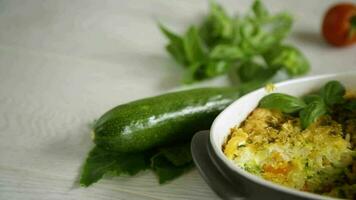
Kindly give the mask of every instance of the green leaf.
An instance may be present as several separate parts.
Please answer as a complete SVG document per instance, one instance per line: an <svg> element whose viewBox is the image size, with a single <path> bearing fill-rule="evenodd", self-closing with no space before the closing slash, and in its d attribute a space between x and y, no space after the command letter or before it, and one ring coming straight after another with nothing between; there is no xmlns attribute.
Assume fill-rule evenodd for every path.
<svg viewBox="0 0 356 200"><path fill-rule="evenodd" d="M344 87L340 82L336 81L329 81L329 82L325 84L323 88L321 89L320 93L325 102L328 106L332 106L336 104L340 104L345 102L344 96L346 91Z"/></svg>
<svg viewBox="0 0 356 200"><path fill-rule="evenodd" d="M250 81L254 79L256 75L263 73L264 69L263 66L255 62L253 62L250 60L246 62L241 64L241 65L238 69L238 74L241 81L244 82Z"/></svg>
<svg viewBox="0 0 356 200"><path fill-rule="evenodd" d="M239 87L242 92L243 93L247 93L262 87L269 83L270 83L274 82L278 71L273 69L268 68L265 66L252 60L248 60L244 62L243 62L233 70L229 72L229 77L233 82L237 82L240 84Z"/></svg>
<svg viewBox="0 0 356 200"><path fill-rule="evenodd" d="M327 107L323 101L314 101L309 104L305 108L301 110L299 114L301 123L302 130L310 126L309 125L313 123L321 116L327 113L328 108Z"/></svg>
<svg viewBox="0 0 356 200"><path fill-rule="evenodd" d="M293 19L291 15L287 13L282 12L263 20L262 25L263 25L262 29L264 30L267 35L270 34L272 35L268 36L265 37L270 37L272 38L270 39L275 41L275 43L279 43L290 33L293 23Z"/></svg>
<svg viewBox="0 0 356 200"><path fill-rule="evenodd" d="M229 61L240 60L247 58L245 54L238 46L229 44L221 44L216 46L212 49L212 50L209 55L210 58L217 60L231 60Z"/></svg>
<svg viewBox="0 0 356 200"><path fill-rule="evenodd" d="M275 109L285 113L294 113L306 107L306 105L303 100L300 99L296 97L290 95L279 93L272 93L262 98L260 102L259 107L271 109Z"/></svg>
<svg viewBox="0 0 356 200"><path fill-rule="evenodd" d="M216 3L212 1L211 0L210 7L210 12L209 17L213 26L213 36L215 33L215 36L223 38L228 38L232 36L234 30L233 29L232 19L223 8L223 7Z"/></svg>
<svg viewBox="0 0 356 200"><path fill-rule="evenodd" d="M170 31L162 25L160 23L159 27L161 31L169 40L169 44L166 45L166 49L175 60L179 63L184 66L188 64L188 60L186 58L183 41L182 37L179 36Z"/></svg>
<svg viewBox="0 0 356 200"><path fill-rule="evenodd" d="M237 72L241 82L245 83L246 82L256 80L260 80L264 82L266 82L272 78L276 73L277 71L273 69L266 68L266 67L262 65L252 61L253 60L249 60L247 61L242 63L239 67Z"/></svg>
<svg viewBox="0 0 356 200"><path fill-rule="evenodd" d="M248 55L257 55L263 53L279 44L287 35L290 31L292 26L292 19L289 14L282 13L277 15L264 18L255 18L247 17L238 21L239 26L239 45L243 52Z"/></svg>
<svg viewBox="0 0 356 200"><path fill-rule="evenodd" d="M259 79L261 80L257 79L256 80L252 80L247 82L245 82L239 85L239 88L242 94L246 94L254 90L258 89L262 87L268 83L268 78L267 80Z"/></svg>
<svg viewBox="0 0 356 200"><path fill-rule="evenodd" d="M289 45L280 45L271 49L264 54L264 58L269 67L273 69L284 69L291 76L295 76L302 75L309 71L310 67L309 63L303 54L295 47L293 47Z"/></svg>
<svg viewBox="0 0 356 200"><path fill-rule="evenodd" d="M215 77L226 73L230 67L232 65L228 62L223 60L213 61L208 61L204 63L197 63L189 66L189 70L185 74L183 82L187 84L202 80L203 80Z"/></svg>
<svg viewBox="0 0 356 200"><path fill-rule="evenodd" d="M200 34L207 45L207 46L211 48L218 44L224 43L228 43L234 37L234 33L235 29L233 20L220 5L213 1L211 1L210 4L210 11L208 16L200 28Z"/></svg>
<svg viewBox="0 0 356 200"><path fill-rule="evenodd" d="M309 104L315 101L322 102L323 100L321 96L319 95L313 94L309 94L311 95L307 95L303 97L304 102L307 104Z"/></svg>
<svg viewBox="0 0 356 200"><path fill-rule="evenodd" d="M344 109L345 108L351 111L356 111L356 100L355 99L347 101L344 105Z"/></svg>
<svg viewBox="0 0 356 200"><path fill-rule="evenodd" d="M267 9L260 0L255 0L252 6L252 9L254 13L257 18L265 18L269 16L268 10Z"/></svg>
<svg viewBox="0 0 356 200"><path fill-rule="evenodd" d="M192 158L190 148L190 142L188 142L184 144L180 144L169 147L161 148L160 151L170 162L176 166L181 166L186 164L192 162Z"/></svg>
<svg viewBox="0 0 356 200"><path fill-rule="evenodd" d="M200 63L203 59L204 61L205 57L204 48L200 37L197 30L194 26L193 26L189 28L185 35L183 39L183 43L186 59L187 60L189 64Z"/></svg>
<svg viewBox="0 0 356 200"><path fill-rule="evenodd" d="M193 164L194 163L190 162L187 164L180 166L176 166L170 162L164 154L160 153L157 154L151 158L151 167L157 176L159 180L159 183L162 184L166 182L174 179L182 175L183 173L192 168Z"/></svg>
<svg viewBox="0 0 356 200"><path fill-rule="evenodd" d="M110 152L112 151L105 150L98 147L94 147L90 152L87 158L83 167L80 182L81 185L86 187L96 182L104 176L102 175L109 173L113 173L116 175L125 174L134 175L140 171L149 168L149 162L147 162L147 158L145 154L141 153L131 153L133 154Z"/></svg>
<svg viewBox="0 0 356 200"><path fill-rule="evenodd" d="M166 47L167 50L177 62L184 66L189 68L189 66L199 63L205 60L206 58L204 47L200 37L197 30L194 26L190 27L186 33L183 37L178 36L178 35L171 32L166 28L160 24L160 29L169 40L169 43Z"/></svg>
<svg viewBox="0 0 356 200"><path fill-rule="evenodd" d="M165 27L161 24L159 24L159 27L162 33L172 42L176 43L180 43L182 38L178 35L170 31Z"/></svg>

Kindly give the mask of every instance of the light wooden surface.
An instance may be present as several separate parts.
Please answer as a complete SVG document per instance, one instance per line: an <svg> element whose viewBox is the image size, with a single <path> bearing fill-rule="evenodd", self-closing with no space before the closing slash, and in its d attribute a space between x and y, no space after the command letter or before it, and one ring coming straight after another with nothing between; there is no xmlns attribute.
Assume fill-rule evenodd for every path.
<svg viewBox="0 0 356 200"><path fill-rule="evenodd" d="M195 170L168 184L159 187L155 178L149 171L141 173L135 177L122 177L103 180L89 188L78 188L75 184L78 174L78 170L92 145L90 138L88 124L108 109L118 104L176 89L180 84L179 79L183 72L164 51L165 40L158 30L156 24L158 20L181 32L188 24L199 21L208 8L207 0L166 0L94 1L64 0L52 1L32 0L28 1L14 0L0 0L0 196L0 200L21 199L32 200L51 199L83 199L87 200L114 199L214 199L218 198L208 187ZM333 1L311 1L305 0L295 1L267 0L267 5L273 10L286 9L293 13L296 19L293 33L289 39L300 47L310 59L313 67L311 74L317 74L356 69L356 48L336 49L325 45L319 35L320 19L324 11ZM222 2L230 11L237 10L242 11L248 8L250 0L231 0ZM219 85L228 83L223 77L203 84L210 85Z"/></svg>

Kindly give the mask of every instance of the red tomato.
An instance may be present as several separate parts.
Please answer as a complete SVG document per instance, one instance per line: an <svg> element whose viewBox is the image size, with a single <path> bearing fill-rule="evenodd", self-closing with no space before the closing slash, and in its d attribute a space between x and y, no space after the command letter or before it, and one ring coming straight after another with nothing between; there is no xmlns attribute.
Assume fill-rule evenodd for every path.
<svg viewBox="0 0 356 200"><path fill-rule="evenodd" d="M324 18L322 26L322 34L326 41L332 45L337 46L346 46L352 44L356 42L356 5L349 3L342 3L335 5L328 10Z"/></svg>

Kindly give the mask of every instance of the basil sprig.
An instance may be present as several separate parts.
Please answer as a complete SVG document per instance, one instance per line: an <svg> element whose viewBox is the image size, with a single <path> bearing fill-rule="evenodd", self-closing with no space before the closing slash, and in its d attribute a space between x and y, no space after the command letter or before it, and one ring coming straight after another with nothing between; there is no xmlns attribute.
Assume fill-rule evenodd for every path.
<svg viewBox="0 0 356 200"><path fill-rule="evenodd" d="M292 16L288 13L282 12L274 14L269 12L260 0L255 0L247 14L235 16L229 15L222 6L211 0L210 6L210 10L208 14L201 24L197 25L191 25L184 34L177 34L172 32L161 24L159 27L168 40L166 47L168 52L179 64L185 68L184 83L191 83L213 78L225 74L235 74L241 78L241 82L246 91L253 89L256 85L261 86L265 83L270 81L277 72L280 71L290 77L303 75L309 71L310 66L306 58L298 48L289 44L284 44L284 40L291 31L293 20ZM259 74L258 76L245 76L246 69ZM255 64L255 60L260 60L261 63ZM266 72L267 75L262 75Z"/></svg>
<svg viewBox="0 0 356 200"><path fill-rule="evenodd" d="M313 123L320 117L324 115L329 113L333 106L339 104L345 104L344 106L350 109L354 109L355 103L351 101L347 102L344 97L346 91L344 87L340 82L334 80L326 83L317 94L306 95L303 99L289 95L280 93L273 93L266 96L262 98L259 104L259 107L278 110L284 113L290 114L297 113L299 114L302 129L309 127Z"/></svg>

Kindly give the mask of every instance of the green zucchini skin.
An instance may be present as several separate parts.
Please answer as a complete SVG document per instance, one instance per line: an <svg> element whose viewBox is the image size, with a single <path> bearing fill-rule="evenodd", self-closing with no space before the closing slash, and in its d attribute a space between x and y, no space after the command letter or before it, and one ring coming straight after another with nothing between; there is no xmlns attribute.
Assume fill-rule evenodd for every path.
<svg viewBox="0 0 356 200"><path fill-rule="evenodd" d="M94 142L100 147L114 151L125 152L137 152L142 151L168 143L180 140L190 139L194 133L200 130L209 129L216 116L226 107L240 96L238 89L231 87L222 87L220 88L203 88L169 93L162 95L139 100L120 105L105 113L94 125Z"/></svg>

